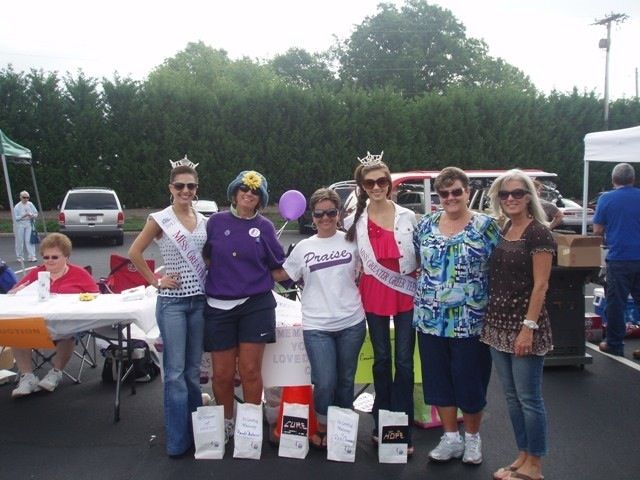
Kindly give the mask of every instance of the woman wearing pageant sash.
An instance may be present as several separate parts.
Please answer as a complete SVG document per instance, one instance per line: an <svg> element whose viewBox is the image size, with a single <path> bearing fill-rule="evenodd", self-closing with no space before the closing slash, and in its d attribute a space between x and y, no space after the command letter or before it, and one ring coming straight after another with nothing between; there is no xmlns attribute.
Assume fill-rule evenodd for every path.
<svg viewBox="0 0 640 480"><path fill-rule="evenodd" d="M225 440L234 435L234 377L237 369L242 385L244 402L261 405L263 387L261 374L263 353L266 343L274 343L276 339L275 318L276 301L272 292L274 284L271 271L282 267L284 260L284 252L279 242L272 222L258 212L268 204L268 186L265 177L256 171L242 171L228 186L227 195L231 203L230 210L212 215L207 224L207 242L205 248L205 256L211 258L206 280L205 335L204 350L212 353L213 375L213 389L217 403L224 406L225 426Z"/></svg>
<svg viewBox="0 0 640 480"><path fill-rule="evenodd" d="M363 268L359 286L374 354L373 373L375 396L372 412L374 419L372 442L378 443L378 413L380 409L405 412L409 419L408 455L413 455L414 449L411 438L411 427L414 415L413 396L414 379L413 358L415 343L415 331L412 326L413 312L413 294L415 290L415 281L412 276L417 268L416 256L412 241L416 220L414 212L396 204L391 200L391 175L388 167L382 160L382 154L368 155L361 160L353 175L357 184L358 199L356 211L345 219L347 241L356 241ZM395 377L392 372L392 352L390 336L390 320L392 316L394 327L394 354Z"/></svg>
<svg viewBox="0 0 640 480"><path fill-rule="evenodd" d="M191 207L198 188L198 176L193 163L186 158L172 163L169 186L172 202L170 206L161 211L150 215L146 224L129 249L129 257L143 277L158 289L156 316L163 342L164 404L166 439L166 452L171 457L179 457L189 452L193 444L191 415L202 403L200 384L200 367L202 358L204 321L203 312L205 303L204 286L206 267L201 253L206 240L206 218ZM156 242L160 250L165 267L165 275L158 279L145 262L143 254L152 241Z"/></svg>
<svg viewBox="0 0 640 480"><path fill-rule="evenodd" d="M482 462L481 442L479 432L491 370L491 359L488 347L479 341L485 311L488 301L489 256L499 241L500 231L495 221L487 215L473 212L468 208L469 194L469 179L462 169L447 166L435 179L434 187L440 198L442 209L421 219L415 233L414 244L421 263L415 298L414 324L418 330L418 341L422 370L424 399L427 404L436 406L443 425L444 434L438 446L429 452L429 459L442 462L461 457L465 464L478 464ZM458 430L457 415L458 407L463 413L465 436L461 437Z"/></svg>

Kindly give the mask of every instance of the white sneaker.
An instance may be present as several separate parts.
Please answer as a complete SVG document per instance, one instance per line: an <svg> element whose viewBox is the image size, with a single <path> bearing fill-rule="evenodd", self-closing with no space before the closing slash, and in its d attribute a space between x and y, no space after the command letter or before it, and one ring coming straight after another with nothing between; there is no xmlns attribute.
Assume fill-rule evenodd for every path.
<svg viewBox="0 0 640 480"><path fill-rule="evenodd" d="M41 389L38 385L38 378L32 373L28 373L20 376L19 382L17 387L12 392L12 397L16 398L28 395Z"/></svg>
<svg viewBox="0 0 640 480"><path fill-rule="evenodd" d="M235 421L232 419L226 419L225 417L224 421L225 435L225 444L227 444L230 438L234 436L235 428Z"/></svg>
<svg viewBox="0 0 640 480"><path fill-rule="evenodd" d="M464 442L459 438L456 440L450 440L446 434L441 437L440 442L437 447L429 452L428 457L434 461L443 462L449 461L453 458L460 458L465 450Z"/></svg>
<svg viewBox="0 0 640 480"><path fill-rule="evenodd" d="M38 386L52 393L55 390L62 380L62 375L63 377L62 371L51 369L47 374L38 384Z"/></svg>
<svg viewBox="0 0 640 480"><path fill-rule="evenodd" d="M462 463L479 465L483 461L481 445L482 444L479 433L474 435L465 435L465 439L464 454L462 459Z"/></svg>

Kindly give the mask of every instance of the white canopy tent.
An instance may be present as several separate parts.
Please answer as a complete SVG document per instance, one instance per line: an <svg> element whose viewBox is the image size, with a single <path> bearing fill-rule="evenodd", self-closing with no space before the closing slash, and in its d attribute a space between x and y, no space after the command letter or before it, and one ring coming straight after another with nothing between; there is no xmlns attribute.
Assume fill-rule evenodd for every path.
<svg viewBox="0 0 640 480"><path fill-rule="evenodd" d="M595 132L587 134L584 139L585 146L584 165L583 194L583 203L582 234L586 235L586 223L588 195L589 171L589 162L594 161L602 162L629 163L640 162L640 126L635 127L609 131Z"/></svg>

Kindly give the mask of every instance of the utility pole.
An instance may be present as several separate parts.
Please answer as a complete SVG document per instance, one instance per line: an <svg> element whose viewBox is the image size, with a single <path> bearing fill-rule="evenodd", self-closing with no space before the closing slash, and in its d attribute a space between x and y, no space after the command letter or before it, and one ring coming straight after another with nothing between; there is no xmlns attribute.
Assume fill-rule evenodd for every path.
<svg viewBox="0 0 640 480"><path fill-rule="evenodd" d="M599 20L596 19L593 25L606 25L607 29L607 38L599 40L599 48L606 49L605 77L604 100L604 122L605 130L608 130L609 126L609 55L611 43L611 23L615 23L617 24L622 23L629 18L627 14L621 13L616 14L612 13L606 17Z"/></svg>

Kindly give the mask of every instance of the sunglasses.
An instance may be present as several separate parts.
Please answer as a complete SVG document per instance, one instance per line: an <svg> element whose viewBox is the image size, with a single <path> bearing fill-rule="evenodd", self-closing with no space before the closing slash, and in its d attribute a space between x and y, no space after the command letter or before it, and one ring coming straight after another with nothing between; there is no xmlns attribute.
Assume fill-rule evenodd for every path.
<svg viewBox="0 0 640 480"><path fill-rule="evenodd" d="M338 213L338 209L334 208L330 208L332 209L322 210L313 210L312 214L314 218L319 219L323 217L325 215L329 217L329 218L333 218L337 217Z"/></svg>
<svg viewBox="0 0 640 480"><path fill-rule="evenodd" d="M245 193L250 192L255 195L259 195L259 191L257 190L252 189L249 187L243 184L238 187L238 189L241 191Z"/></svg>
<svg viewBox="0 0 640 480"><path fill-rule="evenodd" d="M390 182L388 178L386 177L381 177L374 180L375 179L366 179L362 181L363 187L366 189L373 189L376 185L381 188L385 188L389 186Z"/></svg>
<svg viewBox="0 0 640 480"><path fill-rule="evenodd" d="M176 190L181 191L186 187L187 187L187 189L191 191L195 190L198 186L198 183L189 183L175 182L171 184Z"/></svg>
<svg viewBox="0 0 640 480"><path fill-rule="evenodd" d="M26 196L22 196L21 199L28 199L31 197Z"/></svg>
<svg viewBox="0 0 640 480"><path fill-rule="evenodd" d="M498 196L500 200L507 200L509 196L512 196L513 198L518 200L523 198L525 195L531 193L527 190L523 189L515 189L511 191L502 190L498 191Z"/></svg>
<svg viewBox="0 0 640 480"><path fill-rule="evenodd" d="M46 255L41 257L45 260L57 260L62 257L56 255L52 255L50 256Z"/></svg>
<svg viewBox="0 0 640 480"><path fill-rule="evenodd" d="M457 189L447 190L438 190L438 194L441 198L446 199L450 196L454 197L458 197L462 196L464 192L464 188L455 188Z"/></svg>

